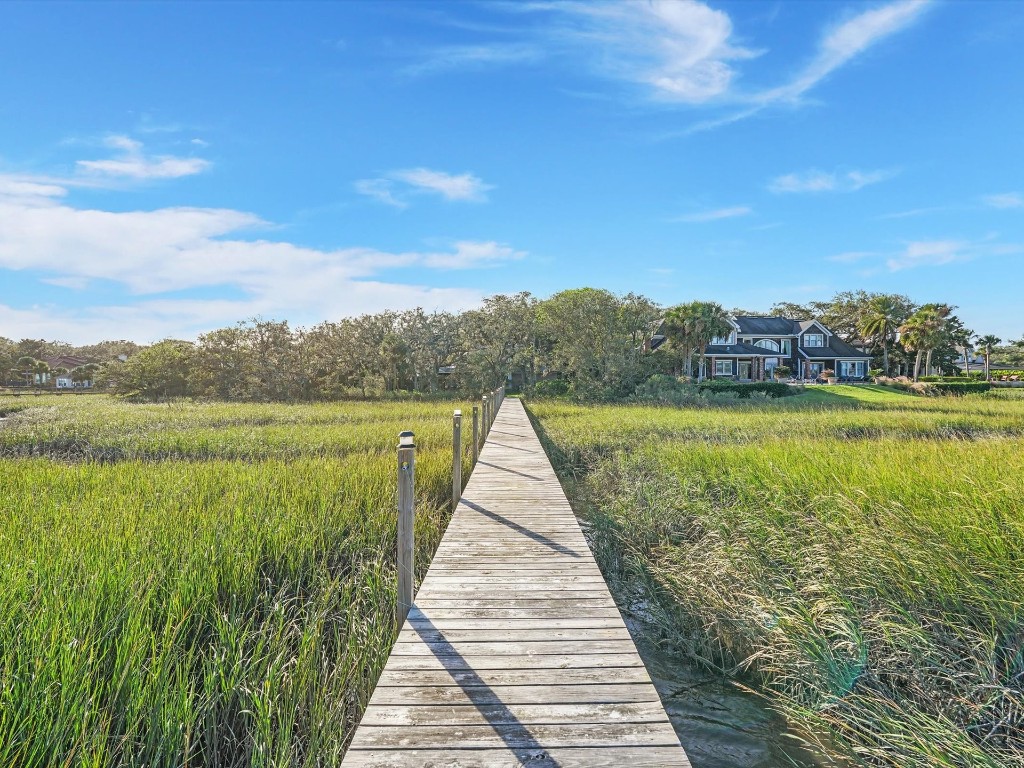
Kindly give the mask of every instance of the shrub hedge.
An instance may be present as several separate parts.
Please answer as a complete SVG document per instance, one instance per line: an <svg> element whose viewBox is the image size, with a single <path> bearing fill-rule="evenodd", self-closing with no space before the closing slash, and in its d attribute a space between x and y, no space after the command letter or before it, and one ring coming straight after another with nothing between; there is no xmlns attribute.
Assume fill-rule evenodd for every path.
<svg viewBox="0 0 1024 768"><path fill-rule="evenodd" d="M937 393L952 395L960 395L987 392L992 388L992 384L985 382L941 381L933 383L930 385Z"/></svg>
<svg viewBox="0 0 1024 768"><path fill-rule="evenodd" d="M733 392L741 399L749 398L752 393L758 392L763 393L771 397L785 397L797 394L798 390L785 383L767 381L763 382L742 383L716 380L703 382L698 385L698 390L713 393Z"/></svg>

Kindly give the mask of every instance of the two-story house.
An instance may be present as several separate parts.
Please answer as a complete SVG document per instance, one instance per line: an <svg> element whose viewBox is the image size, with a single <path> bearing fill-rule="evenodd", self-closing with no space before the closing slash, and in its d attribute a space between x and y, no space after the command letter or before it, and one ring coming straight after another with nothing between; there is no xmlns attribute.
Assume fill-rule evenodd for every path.
<svg viewBox="0 0 1024 768"><path fill-rule="evenodd" d="M815 379L825 370L832 370L840 378L859 379L867 375L871 356L848 344L817 320L795 320L782 317L737 316L729 318L733 329L727 336L713 339L706 349L706 378L721 377L744 381L756 381L772 378L775 367L782 365L789 367L796 378Z"/></svg>

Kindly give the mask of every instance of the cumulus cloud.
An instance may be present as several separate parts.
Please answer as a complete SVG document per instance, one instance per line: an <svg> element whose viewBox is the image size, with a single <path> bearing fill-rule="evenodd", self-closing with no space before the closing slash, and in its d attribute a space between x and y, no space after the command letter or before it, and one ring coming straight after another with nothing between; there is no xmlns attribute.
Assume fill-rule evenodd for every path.
<svg viewBox="0 0 1024 768"><path fill-rule="evenodd" d="M423 193L438 195L447 201L483 202L487 200L486 192L493 188L471 173L452 174L423 167L392 171L377 178L358 180L354 185L357 192L391 206L402 208L408 206L410 196Z"/></svg>
<svg viewBox="0 0 1024 768"><path fill-rule="evenodd" d="M892 177L896 172L889 170L881 170L865 171L853 170L842 172L825 172L815 169L791 173L779 176L769 182L768 189L775 194L796 193L842 192L852 192Z"/></svg>
<svg viewBox="0 0 1024 768"><path fill-rule="evenodd" d="M211 163L203 159L192 157L178 157L167 155L150 156L145 154L142 142L118 134L107 138L105 145L118 151L117 157L95 160L79 160L76 164L77 169L83 174L139 180L179 178L199 173L207 169Z"/></svg>
<svg viewBox="0 0 1024 768"><path fill-rule="evenodd" d="M16 192L0 197L0 269L42 272L42 279L70 290L81 289L97 281L107 281L123 288L133 299L124 305L73 310L52 307L41 313L0 306L0 322L8 334L70 339L69 331L79 338L124 337L126 327L140 340L194 333L257 314L308 322L389 307L465 308L479 301L480 293L472 289L439 289L423 285L390 282L382 278L395 268L466 269L489 267L522 258L526 254L496 241L458 241L443 249L388 251L365 247L316 249L285 242L253 238L269 225L253 213L228 209L183 207L117 212L75 207L63 201L58 185L20 186L0 176L0 188ZM169 292L212 289L232 298L208 300L168 297Z"/></svg>

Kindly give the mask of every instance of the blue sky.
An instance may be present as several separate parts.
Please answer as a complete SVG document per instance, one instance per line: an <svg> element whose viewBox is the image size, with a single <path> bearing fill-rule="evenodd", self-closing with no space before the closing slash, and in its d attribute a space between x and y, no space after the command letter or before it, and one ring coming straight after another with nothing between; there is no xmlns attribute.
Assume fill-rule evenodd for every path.
<svg viewBox="0 0 1024 768"><path fill-rule="evenodd" d="M1024 3L1004 2L481 2L393 2L381 3L5 3L0 6L0 336L57 338L81 343L107 338L187 337L257 315L303 325L386 308L463 309L492 293L528 290L539 296L584 285L639 292L667 305L700 297L755 310L779 301L826 298L843 289L901 291L920 301L950 301L972 329L1018 339L1024 328Z"/></svg>

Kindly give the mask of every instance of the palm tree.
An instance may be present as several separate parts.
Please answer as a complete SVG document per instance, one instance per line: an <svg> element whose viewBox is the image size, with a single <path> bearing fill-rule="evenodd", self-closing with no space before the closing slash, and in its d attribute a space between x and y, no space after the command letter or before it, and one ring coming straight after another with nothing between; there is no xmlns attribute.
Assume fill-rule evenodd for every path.
<svg viewBox="0 0 1024 768"><path fill-rule="evenodd" d="M908 319L899 329L901 343L906 351L916 353L913 375L913 380L918 382L921 361L927 338L927 327L923 319L916 314Z"/></svg>
<svg viewBox="0 0 1024 768"><path fill-rule="evenodd" d="M983 352L985 368L985 377L986 381L990 381L990 358L994 348L1000 344L1002 340L991 334L977 338L977 348Z"/></svg>
<svg viewBox="0 0 1024 768"><path fill-rule="evenodd" d="M32 368L32 373L35 375L40 386L45 383L45 377L51 370L49 365L44 361L36 361Z"/></svg>
<svg viewBox="0 0 1024 768"><path fill-rule="evenodd" d="M964 356L965 374L969 379L970 373L971 356L975 350L974 341L975 343L977 336L972 332L970 332L961 339L961 347Z"/></svg>
<svg viewBox="0 0 1024 768"><path fill-rule="evenodd" d="M924 305L918 309L900 329L901 334L907 333L905 329L910 331L912 350L917 352L914 380L917 381L922 354L925 354L925 371L930 374L931 370L932 355L935 349L949 341L946 331L953 308L949 305L932 303ZM904 347L910 349L905 342Z"/></svg>
<svg viewBox="0 0 1024 768"><path fill-rule="evenodd" d="M38 361L34 358L30 356L23 356L17 360L16 367L26 378L26 386L31 386L34 368Z"/></svg>
<svg viewBox="0 0 1024 768"><path fill-rule="evenodd" d="M698 344L695 338L695 329L699 315L695 308L696 302L671 307L665 314L663 327L666 336L676 350L684 357L684 374L688 377L692 377L692 367L693 357L697 350Z"/></svg>
<svg viewBox="0 0 1024 768"><path fill-rule="evenodd" d="M695 328L695 338L700 354L700 366L698 380L703 380L706 373L706 348L714 338L728 335L733 329L733 325L724 309L720 304L713 302L696 302L698 313L698 322Z"/></svg>
<svg viewBox="0 0 1024 768"><path fill-rule="evenodd" d="M675 306L666 313L665 324L666 336L684 353L687 376L692 375L692 361L694 354L700 354L700 364L698 370L698 381L703 380L707 346L714 338L728 334L733 330L733 326L723 306L713 302L694 301L687 304Z"/></svg>
<svg viewBox="0 0 1024 768"><path fill-rule="evenodd" d="M859 322L859 331L865 338L872 337L881 342L883 350L883 368L885 375L889 376L889 342L893 333L905 317L900 306L891 296L880 295L872 298Z"/></svg>

